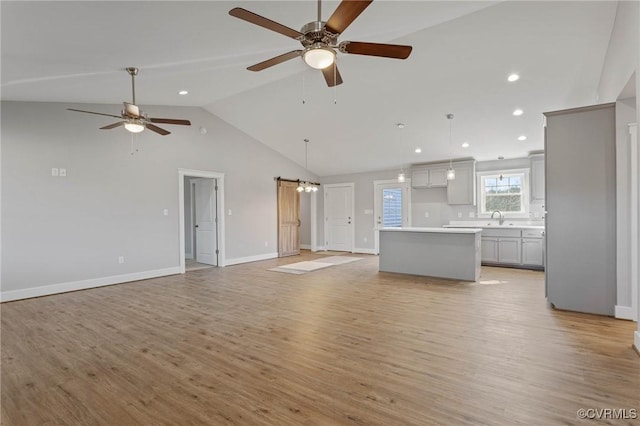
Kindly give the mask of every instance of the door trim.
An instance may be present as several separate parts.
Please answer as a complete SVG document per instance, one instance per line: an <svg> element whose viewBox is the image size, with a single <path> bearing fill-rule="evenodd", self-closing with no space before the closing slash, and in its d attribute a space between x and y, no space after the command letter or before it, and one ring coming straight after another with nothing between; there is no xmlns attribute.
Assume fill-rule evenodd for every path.
<svg viewBox="0 0 640 426"><path fill-rule="evenodd" d="M355 184L352 182L348 183L328 184L323 185L324 189L323 190L324 197L323 202L323 215L324 243L323 245L326 252L328 250L327 245L328 238L327 215L327 204L326 200L328 195L328 189L342 187L350 187L352 196L351 205L351 216L352 220L351 235L351 252L353 253L355 249L355 228L356 224L355 215Z"/></svg>
<svg viewBox="0 0 640 426"><path fill-rule="evenodd" d="M218 227L218 266L222 267L226 266L225 244L225 226L224 205L224 173L189 169L178 168L178 189L179 223L179 267L180 273L185 273L186 266L185 257L185 232L184 185L184 176L202 178L212 178L217 180L218 190L217 210L216 213L218 220L217 229Z"/></svg>
<svg viewBox="0 0 640 426"><path fill-rule="evenodd" d="M406 178L405 183L398 182L397 179L377 180L373 181L374 203L373 216L374 250L375 254L379 254L379 234L376 219L376 210L379 202L378 185L396 184L401 185L406 185L407 193L407 223L409 227L412 225L412 206L411 197L412 191L411 182L411 178Z"/></svg>

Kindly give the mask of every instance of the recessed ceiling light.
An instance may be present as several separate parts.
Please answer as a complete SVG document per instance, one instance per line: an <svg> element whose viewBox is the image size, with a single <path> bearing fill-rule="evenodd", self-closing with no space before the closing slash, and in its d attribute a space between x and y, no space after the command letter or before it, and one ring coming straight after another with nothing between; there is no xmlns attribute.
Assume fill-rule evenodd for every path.
<svg viewBox="0 0 640 426"><path fill-rule="evenodd" d="M508 81L510 82L514 82L518 80L519 80L520 76L517 74L514 73L508 76Z"/></svg>
<svg viewBox="0 0 640 426"><path fill-rule="evenodd" d="M523 114L523 110L521 109L515 109L512 114L515 116L521 116Z"/></svg>
<svg viewBox="0 0 640 426"><path fill-rule="evenodd" d="M416 147L415 149L415 153L419 153L418 154L422 152L422 149L420 147Z"/></svg>
<svg viewBox="0 0 640 426"><path fill-rule="evenodd" d="M467 148L471 145L467 142L464 142L460 145L464 148Z"/></svg>
<svg viewBox="0 0 640 426"><path fill-rule="evenodd" d="M518 139L519 141L523 141L527 139L527 136L523 135L519 136Z"/></svg>
<svg viewBox="0 0 640 426"><path fill-rule="evenodd" d="M177 93L180 95L187 95L189 92L186 90L181 90Z"/></svg>
<svg viewBox="0 0 640 426"><path fill-rule="evenodd" d="M405 124L401 123L397 123L396 125L399 129L403 129L405 126Z"/></svg>

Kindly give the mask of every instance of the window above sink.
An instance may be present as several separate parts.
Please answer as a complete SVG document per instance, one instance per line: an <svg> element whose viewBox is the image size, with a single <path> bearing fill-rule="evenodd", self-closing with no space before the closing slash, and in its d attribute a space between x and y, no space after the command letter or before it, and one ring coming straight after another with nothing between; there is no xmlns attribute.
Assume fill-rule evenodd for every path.
<svg viewBox="0 0 640 426"><path fill-rule="evenodd" d="M528 218L530 213L529 204L529 169L512 169L508 170L498 170L482 172L477 172L478 198L478 218L490 218L493 211L499 211L504 218Z"/></svg>

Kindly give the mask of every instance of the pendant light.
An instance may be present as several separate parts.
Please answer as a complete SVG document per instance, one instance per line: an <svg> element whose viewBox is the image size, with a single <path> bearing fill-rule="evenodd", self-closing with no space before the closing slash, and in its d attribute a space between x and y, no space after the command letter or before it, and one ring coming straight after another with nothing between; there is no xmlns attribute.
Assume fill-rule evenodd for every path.
<svg viewBox="0 0 640 426"><path fill-rule="evenodd" d="M299 181L299 186L295 189L299 192L318 192L318 184L306 181ZM304 139L305 145L305 169L309 170L308 169L308 147L309 139Z"/></svg>
<svg viewBox="0 0 640 426"><path fill-rule="evenodd" d="M447 180L455 180L455 171L452 166L452 121L454 117L454 115L450 113L446 115L446 117L449 121L450 125L449 140L450 160L450 164L448 169L446 175Z"/></svg>
<svg viewBox="0 0 640 426"><path fill-rule="evenodd" d="M397 180L400 184L405 182L405 174L403 168L403 164L402 147L403 149L402 142L402 133L400 133L400 149L401 153L400 158L401 162L400 167L400 172L398 173ZM402 123L398 123L397 126L400 130L404 128L406 126Z"/></svg>

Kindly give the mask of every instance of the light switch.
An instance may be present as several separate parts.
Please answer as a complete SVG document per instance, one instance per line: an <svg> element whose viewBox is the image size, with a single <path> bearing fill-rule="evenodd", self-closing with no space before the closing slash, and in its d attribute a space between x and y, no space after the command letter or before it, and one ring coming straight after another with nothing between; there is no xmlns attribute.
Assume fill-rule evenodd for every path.
<svg viewBox="0 0 640 426"><path fill-rule="evenodd" d="M231 216L232 214L232 210L230 209L228 209L228 215Z"/></svg>
<svg viewBox="0 0 640 426"><path fill-rule="evenodd" d="M67 173L66 168L60 168L59 171L59 176L64 177L68 176L67 175Z"/></svg>
<svg viewBox="0 0 640 426"><path fill-rule="evenodd" d="M57 177L58 175L59 177L59 169L57 168L52 168L51 171L51 176Z"/></svg>

